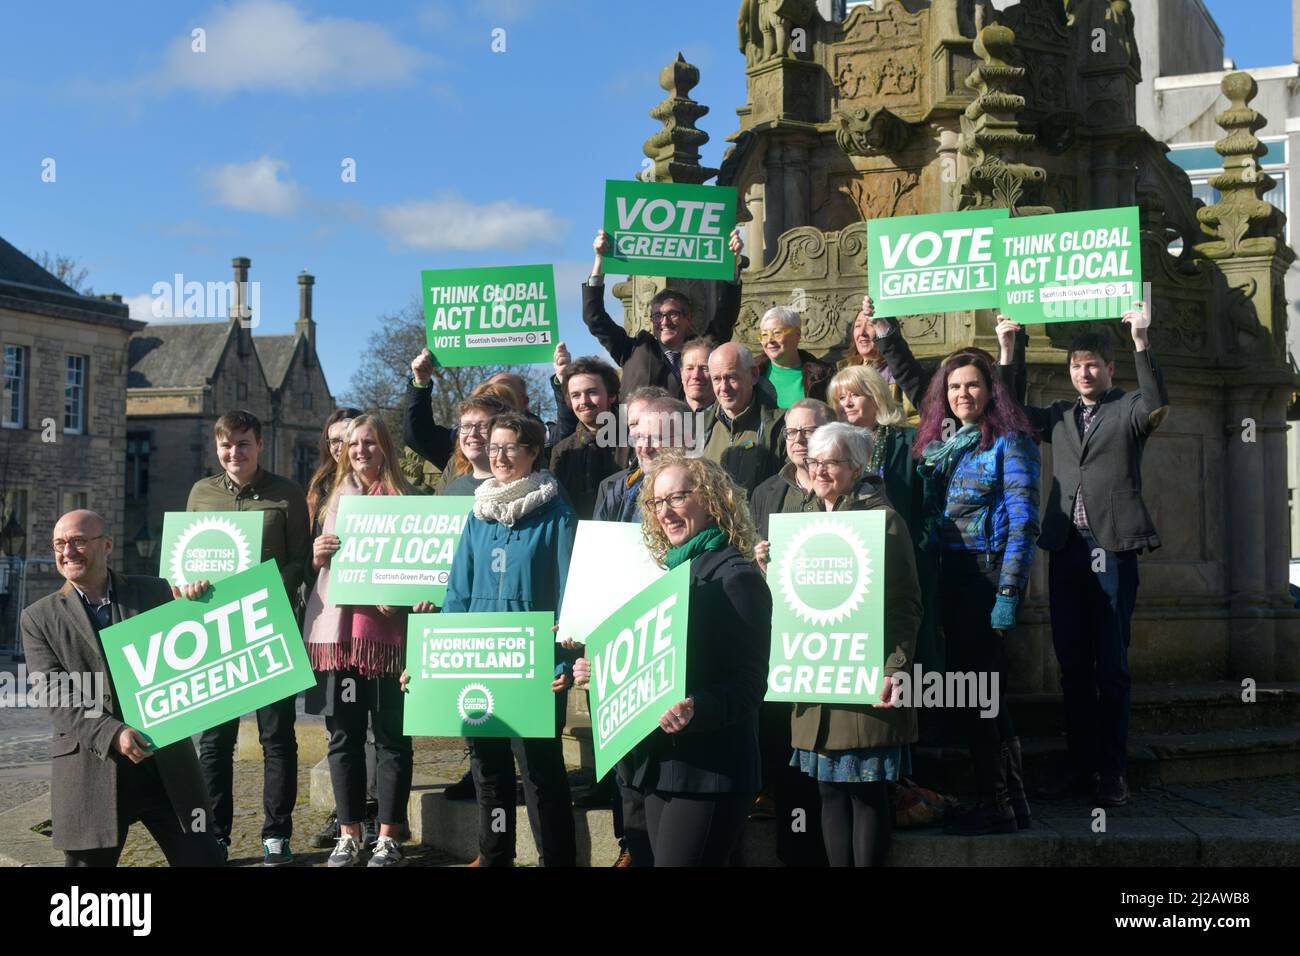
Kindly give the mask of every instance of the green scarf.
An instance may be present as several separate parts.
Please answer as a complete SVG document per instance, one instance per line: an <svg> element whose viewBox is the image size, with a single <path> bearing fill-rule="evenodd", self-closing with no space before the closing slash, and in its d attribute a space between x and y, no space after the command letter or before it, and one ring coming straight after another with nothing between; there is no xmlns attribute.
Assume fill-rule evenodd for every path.
<svg viewBox="0 0 1300 956"><path fill-rule="evenodd" d="M682 545L672 547L667 551L665 559L668 568L673 569L705 552L719 550L728 544L727 534L715 525L699 532L693 537Z"/></svg>
<svg viewBox="0 0 1300 956"><path fill-rule="evenodd" d="M920 538L922 550L937 550L940 544L943 520L946 509L948 484L957 463L964 454L979 443L982 433L978 423L964 426L945 442L933 441L924 448L922 461L916 469L925 480L925 499Z"/></svg>

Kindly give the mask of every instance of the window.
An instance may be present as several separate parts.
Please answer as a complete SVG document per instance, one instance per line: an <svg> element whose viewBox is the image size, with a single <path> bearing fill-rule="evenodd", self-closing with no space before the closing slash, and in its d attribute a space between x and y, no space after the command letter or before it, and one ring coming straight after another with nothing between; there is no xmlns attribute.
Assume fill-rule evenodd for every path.
<svg viewBox="0 0 1300 956"><path fill-rule="evenodd" d="M15 428L25 428L26 404L26 382L28 374L28 351L25 347L7 344L4 348L4 373L3 394L0 398L0 427Z"/></svg>
<svg viewBox="0 0 1300 956"><path fill-rule="evenodd" d="M126 462L126 495L128 499L142 499L147 497L149 488L149 463L151 448L151 437L149 432L128 432Z"/></svg>
<svg viewBox="0 0 1300 956"><path fill-rule="evenodd" d="M27 502L27 490L7 490L0 501L0 532L7 525L11 517L15 518L27 538L24 548L24 554L20 555L25 558L31 551L32 544Z"/></svg>
<svg viewBox="0 0 1300 956"><path fill-rule="evenodd" d="M297 483L305 489L308 485L314 473L319 450L309 445L299 444L294 447L294 476Z"/></svg>
<svg viewBox="0 0 1300 956"><path fill-rule="evenodd" d="M62 506L60 514L65 514L71 511L85 509L89 507L88 491L79 490L77 491L64 491L62 497Z"/></svg>
<svg viewBox="0 0 1300 956"><path fill-rule="evenodd" d="M236 399L239 401L245 401L248 397L248 386L246 382L241 381L236 384Z"/></svg>
<svg viewBox="0 0 1300 956"><path fill-rule="evenodd" d="M1211 185L1210 180L1223 173L1223 157L1218 154L1212 143L1171 146L1168 158L1186 172L1191 183L1193 197L1211 205L1220 201L1221 193ZM1261 170L1276 184L1263 197L1285 214L1287 210L1287 185L1289 154L1288 141L1284 138L1260 139L1265 148L1265 153L1259 160ZM1181 241L1169 247L1172 254L1178 254L1182 247ZM1288 220L1284 237L1289 243L1291 239L1291 225Z"/></svg>
<svg viewBox="0 0 1300 956"><path fill-rule="evenodd" d="M86 375L88 360L86 356L68 355L66 361L64 431L69 434L82 434L85 428L86 394Z"/></svg>
<svg viewBox="0 0 1300 956"><path fill-rule="evenodd" d="M308 390L306 390L301 393L301 408L308 410L312 408L312 393Z"/></svg>

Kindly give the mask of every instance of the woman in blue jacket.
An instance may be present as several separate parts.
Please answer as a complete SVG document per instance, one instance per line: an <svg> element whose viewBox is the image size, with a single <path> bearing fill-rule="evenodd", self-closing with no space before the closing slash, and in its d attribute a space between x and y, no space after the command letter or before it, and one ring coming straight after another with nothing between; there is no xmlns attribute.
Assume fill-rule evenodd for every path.
<svg viewBox="0 0 1300 956"><path fill-rule="evenodd" d="M557 611L561 605L578 520L550 473L535 471L546 439L542 423L513 412L495 416L490 424L488 452L493 476L476 488L475 503L455 555L443 608L444 612ZM571 659L556 667L556 737L547 738L470 738L471 768L477 786L479 813L479 857L471 866L512 866L515 853L515 758L518 762L534 836L543 866L574 866L576 847L570 795L559 732L565 720L565 692L572 682Z"/></svg>

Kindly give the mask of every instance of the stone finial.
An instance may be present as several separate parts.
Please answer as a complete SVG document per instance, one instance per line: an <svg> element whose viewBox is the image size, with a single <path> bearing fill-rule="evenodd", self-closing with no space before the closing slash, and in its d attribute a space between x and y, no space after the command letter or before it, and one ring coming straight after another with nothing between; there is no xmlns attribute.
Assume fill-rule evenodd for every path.
<svg viewBox="0 0 1300 956"><path fill-rule="evenodd" d="M1051 207L1031 204L1039 201L1046 182L1046 173L1043 168L1013 161L1021 151L1036 144L1035 134L1020 131L1018 113L1027 105L1024 97L1011 92L1011 85L1023 77L1026 71L1010 62L1015 46L1015 33L1005 26L994 24L980 29L973 48L982 61L966 79L966 86L977 94L963 114L960 151L972 161L963 183L961 208L1009 208L1015 216L1055 212Z"/></svg>
<svg viewBox="0 0 1300 956"><path fill-rule="evenodd" d="M675 61L664 68L660 75L660 85L669 96L650 111L650 115L663 123L664 128L645 141L643 153L653 161L653 180L659 182L701 184L717 175L718 169L700 166L700 147L709 140L708 134L694 127L694 122L709 112L709 108L691 99L688 92L699 83L699 69L686 62L680 51ZM642 173L639 178L650 178Z"/></svg>
<svg viewBox="0 0 1300 956"><path fill-rule="evenodd" d="M1196 211L1202 232L1211 240L1197 244L1196 249L1210 259L1269 255L1289 250L1284 239L1285 215L1262 197L1276 185L1262 170L1258 161L1268 150L1254 134L1266 125L1267 119L1248 105L1258 93L1258 84L1247 72L1234 72L1222 78L1221 89L1232 105L1215 119L1227 134L1214 145L1223 158L1223 172L1208 181L1221 194L1218 202Z"/></svg>

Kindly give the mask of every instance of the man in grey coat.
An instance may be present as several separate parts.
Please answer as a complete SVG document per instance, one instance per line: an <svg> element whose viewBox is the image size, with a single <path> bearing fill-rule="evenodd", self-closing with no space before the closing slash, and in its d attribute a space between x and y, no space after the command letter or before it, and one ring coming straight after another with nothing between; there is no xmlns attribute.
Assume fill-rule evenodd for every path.
<svg viewBox="0 0 1300 956"><path fill-rule="evenodd" d="M61 675L90 675L77 695L65 693L47 701L55 733L51 744L53 841L69 867L109 867L116 866L131 823L139 821L148 828L172 866L222 865L225 856L209 832L212 815L193 745L187 739L153 751L144 735L124 723L99 636L100 630L162 605L180 594L159 578L114 574L107 566L114 543L101 516L89 510L76 510L62 516L54 527L55 566L67 581L59 591L39 600L21 614L21 630L29 669L50 687L73 686L58 679ZM206 582L187 586L185 597L195 598L207 588Z"/></svg>

